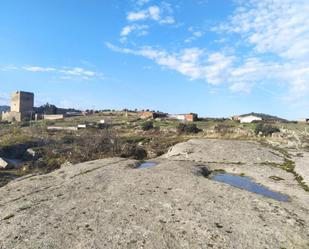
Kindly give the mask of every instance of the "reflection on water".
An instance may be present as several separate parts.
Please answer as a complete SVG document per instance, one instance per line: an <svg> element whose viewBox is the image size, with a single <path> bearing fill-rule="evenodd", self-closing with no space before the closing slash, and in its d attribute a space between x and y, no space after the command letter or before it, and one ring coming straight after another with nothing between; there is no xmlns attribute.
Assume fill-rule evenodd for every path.
<svg viewBox="0 0 309 249"><path fill-rule="evenodd" d="M232 186L242 189L271 198L280 201L288 201L289 197L286 195L281 194L270 190L256 183L248 177L244 177L225 173L221 173L223 174L216 174L210 177L214 180L216 181L226 183Z"/></svg>
<svg viewBox="0 0 309 249"><path fill-rule="evenodd" d="M141 169L144 168L150 168L155 166L159 164L158 163L152 162L144 162L146 163L141 163L137 168Z"/></svg>

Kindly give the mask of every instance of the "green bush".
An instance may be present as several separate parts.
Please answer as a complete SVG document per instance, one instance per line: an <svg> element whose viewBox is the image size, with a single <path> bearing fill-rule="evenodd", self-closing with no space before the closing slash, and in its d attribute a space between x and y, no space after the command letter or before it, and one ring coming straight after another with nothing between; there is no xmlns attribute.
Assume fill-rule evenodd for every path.
<svg viewBox="0 0 309 249"><path fill-rule="evenodd" d="M257 123L255 130L255 134L260 134L260 133L265 136L269 136L273 134L273 133L280 132L280 129L276 127L270 125L264 124L259 123L258 125Z"/></svg>
<svg viewBox="0 0 309 249"><path fill-rule="evenodd" d="M19 126L22 127L29 127L30 126L30 122L28 121L23 121L19 123Z"/></svg>
<svg viewBox="0 0 309 249"><path fill-rule="evenodd" d="M147 121L143 123L142 123L141 127L143 131L147 131L153 129L154 128L153 123L152 121Z"/></svg>
<svg viewBox="0 0 309 249"><path fill-rule="evenodd" d="M62 142L65 144L73 144L74 142L74 137L71 135L66 135L62 138Z"/></svg>
<svg viewBox="0 0 309 249"><path fill-rule="evenodd" d="M196 124L192 123L192 124L179 123L177 127L177 131L180 133L197 133L201 130L197 128Z"/></svg>

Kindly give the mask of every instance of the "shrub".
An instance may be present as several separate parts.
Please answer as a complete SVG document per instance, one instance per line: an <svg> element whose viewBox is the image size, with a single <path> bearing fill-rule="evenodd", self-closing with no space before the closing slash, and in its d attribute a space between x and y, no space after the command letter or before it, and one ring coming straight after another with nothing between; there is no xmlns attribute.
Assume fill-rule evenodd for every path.
<svg viewBox="0 0 309 249"><path fill-rule="evenodd" d="M22 127L29 127L30 126L30 122L28 121L24 121L20 122L19 126Z"/></svg>
<svg viewBox="0 0 309 249"><path fill-rule="evenodd" d="M144 149L133 144L127 144L129 143L125 144L124 144L121 149L121 157L130 158L132 158L138 160L142 160L146 158L147 158L147 151Z"/></svg>
<svg viewBox="0 0 309 249"><path fill-rule="evenodd" d="M62 142L65 144L73 144L74 142L74 137L71 135L66 135L62 138Z"/></svg>
<svg viewBox="0 0 309 249"><path fill-rule="evenodd" d="M270 126L272 125L267 125L259 123L258 125L257 123L255 130L255 134L260 134L260 133L265 136L269 136L273 134L273 133L280 132L280 129L276 127Z"/></svg>
<svg viewBox="0 0 309 249"><path fill-rule="evenodd" d="M154 128L153 123L152 121L148 121L144 122L141 126L141 127L143 131L147 131L153 129Z"/></svg>
<svg viewBox="0 0 309 249"><path fill-rule="evenodd" d="M233 126L226 124L218 123L220 124L215 125L214 130L218 133L230 133L232 132L231 128L233 128Z"/></svg>
<svg viewBox="0 0 309 249"><path fill-rule="evenodd" d="M177 130L180 133L197 133L201 130L197 128L196 124L188 124L180 123L179 125L178 123Z"/></svg>

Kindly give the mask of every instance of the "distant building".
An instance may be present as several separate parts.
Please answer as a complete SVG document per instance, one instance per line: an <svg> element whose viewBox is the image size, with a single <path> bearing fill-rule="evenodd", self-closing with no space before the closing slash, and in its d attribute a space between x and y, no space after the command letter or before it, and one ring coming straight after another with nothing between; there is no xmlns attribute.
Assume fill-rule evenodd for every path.
<svg viewBox="0 0 309 249"><path fill-rule="evenodd" d="M238 115L234 115L236 116L233 116L229 119L236 121L240 121L240 118L242 118Z"/></svg>
<svg viewBox="0 0 309 249"><path fill-rule="evenodd" d="M140 112L139 114L140 118L145 119L153 119L167 117L167 114L166 113L156 112L148 111L144 111L146 112Z"/></svg>
<svg viewBox="0 0 309 249"><path fill-rule="evenodd" d="M250 123L258 121L262 121L262 118L257 116L251 115L247 115L249 116L241 116L239 119L240 123Z"/></svg>
<svg viewBox="0 0 309 249"><path fill-rule="evenodd" d="M297 122L302 123L309 123L309 118L304 118L306 119L301 119Z"/></svg>
<svg viewBox="0 0 309 249"><path fill-rule="evenodd" d="M26 113L31 112L33 111L34 103L34 94L32 93L19 91L12 94L11 103L11 112L15 112Z"/></svg>
<svg viewBox="0 0 309 249"><path fill-rule="evenodd" d="M17 91L19 92L14 92L11 97L11 111L9 112L4 112L2 115L2 120L5 120L10 122L14 121L18 121L18 122L22 121L26 119L31 119L34 111L33 112L34 104L34 94L29 92Z"/></svg>
<svg viewBox="0 0 309 249"><path fill-rule="evenodd" d="M44 120L59 120L64 119L65 115L63 114L44 114L43 117Z"/></svg>
<svg viewBox="0 0 309 249"><path fill-rule="evenodd" d="M192 122L197 120L198 119L198 115L194 113L189 113L191 114L180 114L176 115L176 119L183 121L190 121Z"/></svg>

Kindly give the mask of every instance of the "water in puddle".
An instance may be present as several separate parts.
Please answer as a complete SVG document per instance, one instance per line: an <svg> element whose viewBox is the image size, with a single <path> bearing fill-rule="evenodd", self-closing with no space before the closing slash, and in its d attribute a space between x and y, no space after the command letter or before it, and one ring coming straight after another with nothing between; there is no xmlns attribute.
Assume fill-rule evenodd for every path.
<svg viewBox="0 0 309 249"><path fill-rule="evenodd" d="M141 163L138 167L139 169L144 168L150 168L155 166L159 163L151 162L144 162L146 163Z"/></svg>
<svg viewBox="0 0 309 249"><path fill-rule="evenodd" d="M23 161L18 159L11 159L5 158L6 161L15 166L19 166L19 165L23 164Z"/></svg>
<svg viewBox="0 0 309 249"><path fill-rule="evenodd" d="M281 194L270 190L258 184L253 181L248 177L239 176L225 173L221 173L223 174L216 174L210 177L214 180L216 181L226 183L232 186L239 188L244 189L251 192L265 196L279 201L288 201L289 197L286 195Z"/></svg>

